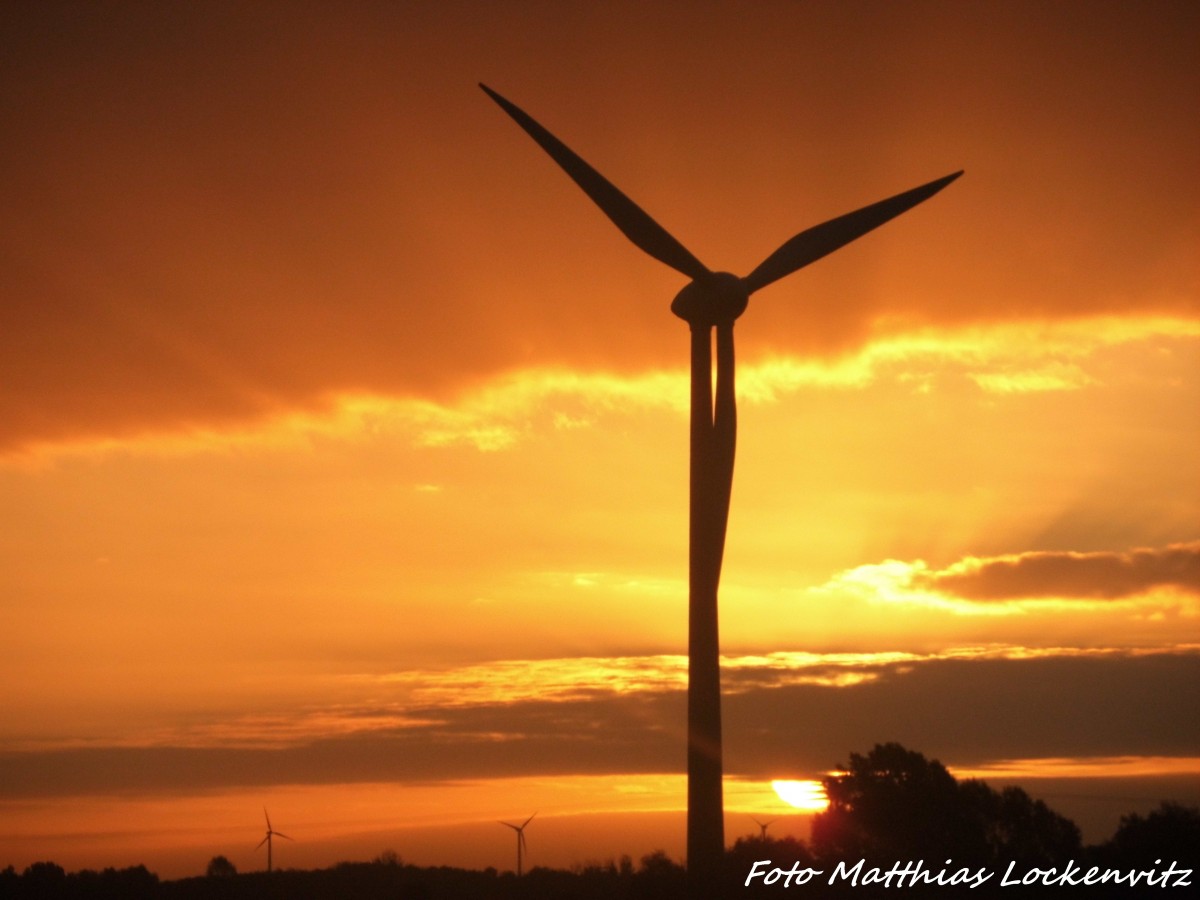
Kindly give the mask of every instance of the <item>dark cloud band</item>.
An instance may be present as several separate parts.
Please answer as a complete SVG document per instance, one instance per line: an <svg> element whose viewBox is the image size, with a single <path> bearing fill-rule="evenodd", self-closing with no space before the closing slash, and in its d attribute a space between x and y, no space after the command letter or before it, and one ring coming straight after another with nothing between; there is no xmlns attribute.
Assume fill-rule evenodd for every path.
<svg viewBox="0 0 1200 900"><path fill-rule="evenodd" d="M1067 655L1032 658L937 659L869 666L874 678L847 687L812 682L771 684L765 673L739 669L729 673L725 711L727 775L755 778L818 776L855 751L892 739L959 766L1023 757L1193 756L1200 743L1200 723L1193 714L1195 685L1200 682L1200 651ZM340 736L302 736L282 746L169 745L78 748L0 752L0 801L39 796L203 790L285 784L327 784L386 781L414 783L539 775L581 775L683 772L685 692L676 687L630 693L599 689L567 699L525 699L405 710L402 722ZM342 709L341 715L362 716L365 711Z"/></svg>
<svg viewBox="0 0 1200 900"><path fill-rule="evenodd" d="M1200 594L1200 541L1157 548L1143 548L1122 552L1031 552L1010 556L966 560L940 571L925 573L914 580L917 586L967 600L990 601L1036 598L1111 600L1132 597L1159 588L1173 588L1192 594Z"/></svg>

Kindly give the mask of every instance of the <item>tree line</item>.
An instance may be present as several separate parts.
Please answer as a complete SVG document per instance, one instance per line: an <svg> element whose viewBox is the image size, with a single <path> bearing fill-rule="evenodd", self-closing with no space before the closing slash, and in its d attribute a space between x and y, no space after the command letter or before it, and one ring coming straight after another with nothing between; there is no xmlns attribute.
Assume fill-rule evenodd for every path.
<svg viewBox="0 0 1200 900"><path fill-rule="evenodd" d="M761 836L739 839L725 853L726 897L755 897L798 886L806 897L939 897L1050 896L1077 886L1085 897L1196 896L1199 880L1193 872L1186 886L1179 875L1159 879L1170 863L1177 870L1200 869L1200 809L1165 802L1149 813L1124 815L1110 841L1085 848L1077 825L1017 787L995 790L981 780L956 780L940 763L893 742L856 755L825 781L830 807L814 817L811 841ZM324 870L239 873L225 857L213 857L204 876L164 882L144 867L68 873L52 862L37 862L18 874L11 865L0 873L0 899L196 900L254 898L393 900L554 897L563 900L672 900L685 897L684 866L658 850L634 864L631 859L578 865L567 871L536 866L520 879L509 873L407 865L392 851L364 863L345 862ZM1131 886L1127 873L1142 873ZM1085 880L1090 869L1097 873L1095 882Z"/></svg>

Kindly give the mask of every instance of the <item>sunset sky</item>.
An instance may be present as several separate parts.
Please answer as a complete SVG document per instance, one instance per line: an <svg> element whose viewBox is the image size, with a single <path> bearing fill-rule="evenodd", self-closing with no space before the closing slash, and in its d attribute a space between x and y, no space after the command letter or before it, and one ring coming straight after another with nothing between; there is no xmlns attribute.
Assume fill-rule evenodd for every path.
<svg viewBox="0 0 1200 900"><path fill-rule="evenodd" d="M264 869L262 807L294 842L276 842L276 866L321 866L394 849L406 862L513 868L513 834L495 822L529 817L530 866L684 849L688 329L667 307L686 279L637 250L476 85L482 80L527 110L646 209L709 267L744 274L799 230L962 168L967 174L929 202L755 297L738 325L739 446L721 597L728 840L758 831L749 816L783 817L770 833L805 835L808 820L771 790L771 779L814 779L877 742L897 741L992 785L1019 783L1103 840L1123 814L1169 798L1200 804L1200 118L1200 5L1182 2L410 2L9 3L0 8L0 869L50 859L70 869L144 864L166 878L197 874L219 853L243 870Z"/></svg>

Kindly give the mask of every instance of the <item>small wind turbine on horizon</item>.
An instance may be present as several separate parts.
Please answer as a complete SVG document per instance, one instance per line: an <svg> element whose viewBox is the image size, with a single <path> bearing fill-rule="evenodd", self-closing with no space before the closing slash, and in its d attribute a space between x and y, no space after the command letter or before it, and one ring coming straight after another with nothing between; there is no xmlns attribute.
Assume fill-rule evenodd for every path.
<svg viewBox="0 0 1200 900"><path fill-rule="evenodd" d="M774 819L763 822L759 820L754 816L750 816L755 823L760 827L760 839L765 841L767 836L767 829L769 825L774 823L776 820Z"/></svg>
<svg viewBox="0 0 1200 900"><path fill-rule="evenodd" d="M523 871L523 855L527 850L527 846L524 833L526 827L537 814L536 812L519 826L511 823L500 821L499 823L514 830L516 834L517 852L516 856L517 860L516 875L521 878Z"/></svg>
<svg viewBox="0 0 1200 900"><path fill-rule="evenodd" d="M285 834L273 830L266 808L264 806L264 815L266 820L267 828L265 836L255 848L257 850L265 843L267 847L267 861L268 865L267 869L268 873L272 872L273 861L272 858L272 838L276 836L284 838L290 841L294 840Z"/></svg>
<svg viewBox="0 0 1200 900"><path fill-rule="evenodd" d="M724 844L718 615L717 600L729 510L736 439L733 324L747 307L750 295L834 251L936 194L962 174L962 170L800 232L785 242L745 277L711 270L641 208L524 111L482 83L481 87L566 173L636 247L690 279L670 304L673 313L687 322L691 333L691 394L689 504L689 624L687 863L691 896L712 896L718 889ZM716 385L713 397L713 331L716 335Z"/></svg>

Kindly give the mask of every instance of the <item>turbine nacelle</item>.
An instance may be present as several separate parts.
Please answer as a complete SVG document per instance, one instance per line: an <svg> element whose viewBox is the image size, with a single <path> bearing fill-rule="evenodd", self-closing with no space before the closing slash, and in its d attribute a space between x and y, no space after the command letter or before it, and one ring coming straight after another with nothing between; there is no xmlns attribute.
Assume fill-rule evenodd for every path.
<svg viewBox="0 0 1200 900"><path fill-rule="evenodd" d="M746 309L750 293L742 279L728 272L715 272L696 278L682 289L670 304L673 314L688 322L693 329L732 324Z"/></svg>

